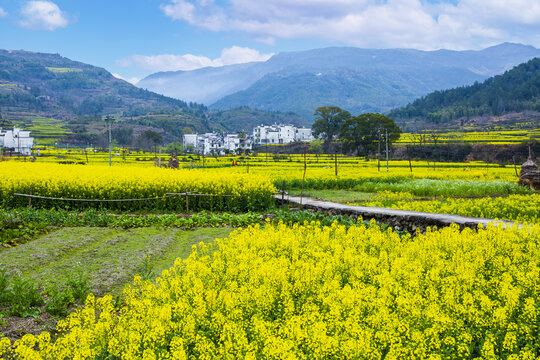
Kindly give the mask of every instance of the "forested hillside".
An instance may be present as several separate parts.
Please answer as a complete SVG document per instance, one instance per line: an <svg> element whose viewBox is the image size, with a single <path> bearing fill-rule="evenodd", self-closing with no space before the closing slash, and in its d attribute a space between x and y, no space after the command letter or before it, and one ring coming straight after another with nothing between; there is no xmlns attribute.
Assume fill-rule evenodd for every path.
<svg viewBox="0 0 540 360"><path fill-rule="evenodd" d="M462 124L475 117L496 116L527 111L536 112L540 111L540 58L535 58L512 69L499 76L492 77L481 83L476 83L470 86L466 86L444 91L435 91L415 101L404 107L391 111L389 115L399 122L422 121L433 124L447 124L457 119Z"/></svg>

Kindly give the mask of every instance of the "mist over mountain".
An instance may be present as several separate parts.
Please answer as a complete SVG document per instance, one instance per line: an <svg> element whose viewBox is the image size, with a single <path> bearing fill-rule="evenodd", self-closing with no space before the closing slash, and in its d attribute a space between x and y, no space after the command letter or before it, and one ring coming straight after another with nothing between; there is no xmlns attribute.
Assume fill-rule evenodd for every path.
<svg viewBox="0 0 540 360"><path fill-rule="evenodd" d="M306 119L312 119L313 112L318 106L336 105L355 113L370 111L385 112L408 103L413 100L434 91L472 84L503 72L540 54L540 50L530 46L509 43L505 43L478 51L452 51L448 50L426 51L407 49L366 49L347 47L336 47L278 54L266 61L188 71L166 72L153 74L140 81L137 86L172 97L206 104L215 109L228 109L242 106L271 111L290 111L298 113Z"/></svg>

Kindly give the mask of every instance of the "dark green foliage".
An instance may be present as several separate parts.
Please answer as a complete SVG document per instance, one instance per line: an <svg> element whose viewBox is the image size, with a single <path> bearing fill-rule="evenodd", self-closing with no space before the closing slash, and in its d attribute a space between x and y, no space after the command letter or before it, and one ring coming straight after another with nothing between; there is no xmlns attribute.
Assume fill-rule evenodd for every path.
<svg viewBox="0 0 540 360"><path fill-rule="evenodd" d="M67 285L71 293L73 298L81 303L83 303L90 292L90 280L88 274L85 269L79 265L72 273L67 273Z"/></svg>
<svg viewBox="0 0 540 360"><path fill-rule="evenodd" d="M329 151L330 145L335 136L339 135L342 124L351 117L350 113L336 106L323 106L316 109L314 114L315 120L312 126L313 136L321 138L324 142L324 149L327 153Z"/></svg>
<svg viewBox="0 0 540 360"><path fill-rule="evenodd" d="M154 131L150 130L145 130L137 139L137 145L142 148L146 150L152 150L154 146L160 145L163 141L163 139L161 135Z"/></svg>
<svg viewBox="0 0 540 360"><path fill-rule="evenodd" d="M4 268L3 268L1 262L0 264L0 306L2 306L8 303L9 299L8 292L7 290L9 285L9 276Z"/></svg>
<svg viewBox="0 0 540 360"><path fill-rule="evenodd" d="M66 288L62 289L54 285L50 285L45 291L44 293L47 297L45 308L47 312L54 316L65 316L69 313L69 308L74 304L75 300L72 292L70 288Z"/></svg>
<svg viewBox="0 0 540 360"><path fill-rule="evenodd" d="M125 126L121 126L112 129L112 138L117 141L120 145L125 145L127 146L132 145L133 139L133 127Z"/></svg>
<svg viewBox="0 0 540 360"><path fill-rule="evenodd" d="M449 121L462 118L467 119L474 116L493 115L497 116L512 112L520 112L526 110L540 111L540 58L535 58L508 71L501 75L493 77L481 83L477 82L473 85L444 91L436 91L411 103L403 108L392 110L388 115L400 121L405 121L413 119L423 119L431 123L445 123Z"/></svg>
<svg viewBox="0 0 540 360"><path fill-rule="evenodd" d="M367 113L346 119L341 126L339 137L343 144L343 151L348 152L357 151L358 154L368 155L369 151L375 150L376 144L384 143L387 140L389 144L399 139L402 132L400 128L395 124L392 118L379 114Z"/></svg>
<svg viewBox="0 0 540 360"><path fill-rule="evenodd" d="M40 289L37 283L31 280L23 278L20 274L15 274L11 279L7 292L8 302L10 305L9 313L20 317L35 316L39 314L40 310L38 306L42 305L44 301L40 294Z"/></svg>

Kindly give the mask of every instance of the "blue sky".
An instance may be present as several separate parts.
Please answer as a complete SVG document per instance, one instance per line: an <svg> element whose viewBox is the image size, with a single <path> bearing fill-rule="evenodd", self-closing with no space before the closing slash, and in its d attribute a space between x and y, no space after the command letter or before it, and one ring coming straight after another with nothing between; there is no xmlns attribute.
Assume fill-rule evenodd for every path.
<svg viewBox="0 0 540 360"><path fill-rule="evenodd" d="M0 0L0 48L57 53L69 58L102 67L133 82L154 72L169 70L189 70L206 66L217 66L250 61L263 61L275 53L331 46L354 46L370 48L465 49L479 49L507 41L521 43L540 47L540 0L444 0L432 1L410 0L133 0L56 0L46 1Z"/></svg>

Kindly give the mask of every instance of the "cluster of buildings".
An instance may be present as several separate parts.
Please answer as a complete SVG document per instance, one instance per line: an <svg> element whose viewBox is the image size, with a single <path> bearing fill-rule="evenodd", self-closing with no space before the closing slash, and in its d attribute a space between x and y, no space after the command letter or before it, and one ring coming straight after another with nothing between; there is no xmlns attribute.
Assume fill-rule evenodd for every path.
<svg viewBox="0 0 540 360"><path fill-rule="evenodd" d="M252 135L244 134L220 134L216 133L194 134L184 134L183 139L184 149L189 152L193 152L203 154L220 154L239 153L249 151L256 147L273 144L286 144L298 141L310 141L314 139L311 128L301 128L290 125L285 125L275 124L270 126L261 125L254 128Z"/></svg>
<svg viewBox="0 0 540 360"><path fill-rule="evenodd" d="M30 131L24 131L14 126L13 130L4 130L0 127L0 150L5 154L10 154L30 156L33 145L34 138L30 137Z"/></svg>

